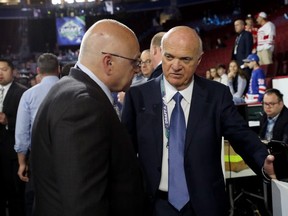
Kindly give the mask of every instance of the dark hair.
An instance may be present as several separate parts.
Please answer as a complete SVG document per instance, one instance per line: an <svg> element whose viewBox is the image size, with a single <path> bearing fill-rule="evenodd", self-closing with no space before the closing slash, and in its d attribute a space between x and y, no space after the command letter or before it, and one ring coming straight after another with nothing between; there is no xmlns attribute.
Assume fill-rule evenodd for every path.
<svg viewBox="0 0 288 216"><path fill-rule="evenodd" d="M11 60L4 58L0 58L0 62L6 62L11 69L14 70L15 67L14 66L13 62Z"/></svg>
<svg viewBox="0 0 288 216"><path fill-rule="evenodd" d="M44 53L40 55L37 60L37 66L39 69L41 74L44 73L53 73L58 72L59 64L57 57L57 56L51 53Z"/></svg>
<svg viewBox="0 0 288 216"><path fill-rule="evenodd" d="M217 69L221 68L226 70L226 68L225 64L218 64L216 69L219 70Z"/></svg>
<svg viewBox="0 0 288 216"><path fill-rule="evenodd" d="M278 89L272 88L267 90L266 90L264 95L268 95L275 94L279 100L280 101L278 102L283 101L283 95Z"/></svg>
<svg viewBox="0 0 288 216"><path fill-rule="evenodd" d="M66 63L64 66L63 64L60 74L61 77L69 75L70 69L75 66L76 62L68 62L70 63Z"/></svg>

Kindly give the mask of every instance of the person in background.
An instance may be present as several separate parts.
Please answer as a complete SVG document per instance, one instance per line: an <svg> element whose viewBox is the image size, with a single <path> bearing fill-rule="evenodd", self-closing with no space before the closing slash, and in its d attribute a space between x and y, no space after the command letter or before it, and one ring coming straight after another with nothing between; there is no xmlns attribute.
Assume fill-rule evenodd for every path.
<svg viewBox="0 0 288 216"><path fill-rule="evenodd" d="M216 47L216 49L225 48L226 46L226 45L221 38L217 38L216 43L215 49Z"/></svg>
<svg viewBox="0 0 288 216"><path fill-rule="evenodd" d="M34 87L32 86L39 84L41 81L41 75L40 74L37 74L33 75L30 79L30 87Z"/></svg>
<svg viewBox="0 0 288 216"><path fill-rule="evenodd" d="M251 77L249 81L249 85L248 90L245 96L245 103L253 103L262 102L264 94L266 90L265 75L263 70L259 65L259 58L257 54L249 54L247 58L243 60L247 66L251 69L252 69L252 73Z"/></svg>
<svg viewBox="0 0 288 216"><path fill-rule="evenodd" d="M250 53L251 54L253 46L253 37L251 33L252 32L245 31L245 24L243 20L239 19L237 19L234 23L235 33L236 31L237 35L233 49L232 54L231 60L236 60L237 64L240 66L244 64L243 59L247 57ZM251 71L249 68L245 68L244 70L250 78L251 72Z"/></svg>
<svg viewBox="0 0 288 216"><path fill-rule="evenodd" d="M33 182L32 171L29 166L29 156L31 149L31 136L33 124L36 114L41 103L51 88L59 79L59 63L57 58L54 54L48 53L43 53L38 57L37 62L37 73L41 75L42 78L40 83L30 88L22 95L18 108L16 123L15 136L15 143L14 148L17 153L19 166L18 173L19 178L24 182L26 182L25 194L26 212L26 216L32 216L32 211L34 199L34 191Z"/></svg>
<svg viewBox="0 0 288 216"><path fill-rule="evenodd" d="M226 73L226 66L223 64L219 64L216 69L217 71L217 73L220 78L220 83L221 83L227 86L228 84L228 77Z"/></svg>
<svg viewBox="0 0 288 216"><path fill-rule="evenodd" d="M152 73L148 79L149 80L150 80L157 77L162 74L161 54L161 50L160 46L161 44L161 40L165 32L159 32L155 34L151 40L150 47L150 56L152 63L154 69Z"/></svg>
<svg viewBox="0 0 288 216"><path fill-rule="evenodd" d="M256 173L268 179L264 172L269 173L269 177L275 178L273 166L273 156L269 155L266 148L240 115L234 105L228 88L222 84L210 81L195 74L203 54L202 42L195 30L187 26L176 26L171 29L163 36L161 44L163 75L141 85L132 87L126 92L122 120L130 133L137 150L145 181L147 198L151 205L145 208L151 212L145 216L177 216L181 215L186 216L223 216L228 215L227 198L222 167L221 145L223 136L228 139L234 149Z"/></svg>
<svg viewBox="0 0 288 216"><path fill-rule="evenodd" d="M267 89L264 95L263 102L263 107L264 113L260 121L260 138L263 140L271 141L272 140L282 141L287 144L288 144L288 110L283 101L283 94L277 89Z"/></svg>
<svg viewBox="0 0 288 216"><path fill-rule="evenodd" d="M150 50L148 49L144 50L143 50L140 57L141 61L141 70L139 73L135 74L134 78L133 78L131 86L138 85L146 82L150 76L153 71L152 60L151 62L150 54ZM120 113L122 112L122 108L125 96L125 92L122 91L122 92L117 93L114 97L118 108Z"/></svg>
<svg viewBox="0 0 288 216"><path fill-rule="evenodd" d="M17 155L13 148L15 143L15 126L19 101L22 95L27 88L14 81L13 73L14 66L11 60L1 58L0 61L0 216L21 216L25 215L25 203L24 199L25 189L25 184L21 181L17 175L17 172L19 167L17 159ZM6 207L7 209L7 215L6 212Z"/></svg>
<svg viewBox="0 0 288 216"><path fill-rule="evenodd" d="M254 20L251 16L250 14L246 17L245 22L245 31L251 32L253 39L253 44L252 53L256 53L257 51L257 37L258 29L259 28L255 27Z"/></svg>
<svg viewBox="0 0 288 216"><path fill-rule="evenodd" d="M213 81L220 82L221 81L220 77L217 72L217 68L215 67L211 67L210 69L210 73Z"/></svg>
<svg viewBox="0 0 288 216"><path fill-rule="evenodd" d="M247 58L242 60L245 62L245 67L250 67L248 68L252 69L252 74L249 80L249 84L247 92L244 98L234 98L235 105L236 104L248 103L246 104L254 103L261 103L263 99L264 94L266 90L265 76L264 71L259 65L259 58L257 54L249 54Z"/></svg>
<svg viewBox="0 0 288 216"><path fill-rule="evenodd" d="M246 73L241 70L243 69L240 68L235 60L231 60L233 61L230 61L228 71L228 85L231 93L233 97L233 101L236 103L235 101L239 101L241 97L242 98L243 98L247 91L248 87L249 78L248 78Z"/></svg>
<svg viewBox="0 0 288 216"><path fill-rule="evenodd" d="M206 79L210 80L214 80L213 79L211 75L210 69L206 70L206 71L205 75Z"/></svg>
<svg viewBox="0 0 288 216"><path fill-rule="evenodd" d="M65 76L69 75L69 74L71 67L74 67L76 62L70 62L65 64L64 64L60 71L59 78L61 78Z"/></svg>
<svg viewBox="0 0 288 216"><path fill-rule="evenodd" d="M145 49L147 50L143 50L140 57L141 59L141 71L143 75L146 79L147 80L151 75L154 69L153 68L152 61L150 55L150 49Z"/></svg>
<svg viewBox="0 0 288 216"><path fill-rule="evenodd" d="M283 142L284 144L288 144L288 110L283 101L283 94L277 89L267 89L264 95L263 102L263 109L264 113L260 120L260 130L259 135L262 141L267 144L272 140ZM272 197L271 184L268 184L267 198L268 202L268 205L271 209L272 205ZM276 175L277 178L277 172Z"/></svg>
<svg viewBox="0 0 288 216"><path fill-rule="evenodd" d="M75 216L110 216L114 215L121 216L141 216L143 212L143 185L135 151L127 131L121 123L113 105L113 98L110 92L117 92L124 91L129 88L134 74L140 70L140 46L136 36L132 30L120 22L110 19L104 19L96 22L87 30L81 42L79 56L75 67L71 68L69 75L62 78L52 87L39 108L32 128L31 163L33 173L35 189L35 215L40 216L48 215Z"/></svg>
<svg viewBox="0 0 288 216"><path fill-rule="evenodd" d="M138 73L134 75L131 86L138 85L146 82L150 76L153 71L153 68L150 56L150 50L148 49L144 50L141 53L140 60L141 58L141 69ZM124 94L125 96L125 93Z"/></svg>
<svg viewBox="0 0 288 216"><path fill-rule="evenodd" d="M275 44L276 32L275 24L268 20L268 16L265 12L261 12L256 15L256 20L257 22L260 26L257 33L257 56L258 54L260 60L259 63L261 65L265 65L272 64L273 62L273 56L274 48Z"/></svg>

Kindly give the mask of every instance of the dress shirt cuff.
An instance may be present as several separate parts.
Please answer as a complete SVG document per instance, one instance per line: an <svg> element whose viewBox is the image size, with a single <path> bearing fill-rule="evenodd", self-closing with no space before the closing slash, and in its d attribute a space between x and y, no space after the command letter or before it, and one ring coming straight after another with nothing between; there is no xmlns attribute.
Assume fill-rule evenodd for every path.
<svg viewBox="0 0 288 216"><path fill-rule="evenodd" d="M271 183L271 179L269 175L265 172L264 168L263 166L261 170L262 174L263 178L264 178L264 182L267 183Z"/></svg>

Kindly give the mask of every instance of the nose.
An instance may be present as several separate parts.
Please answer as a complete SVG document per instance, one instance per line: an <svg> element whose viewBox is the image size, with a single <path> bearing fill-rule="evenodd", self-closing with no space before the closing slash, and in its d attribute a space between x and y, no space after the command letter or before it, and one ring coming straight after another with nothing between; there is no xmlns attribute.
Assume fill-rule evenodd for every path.
<svg viewBox="0 0 288 216"><path fill-rule="evenodd" d="M173 70L178 70L182 68L182 65L180 60L178 59L174 59L172 63L172 66Z"/></svg>

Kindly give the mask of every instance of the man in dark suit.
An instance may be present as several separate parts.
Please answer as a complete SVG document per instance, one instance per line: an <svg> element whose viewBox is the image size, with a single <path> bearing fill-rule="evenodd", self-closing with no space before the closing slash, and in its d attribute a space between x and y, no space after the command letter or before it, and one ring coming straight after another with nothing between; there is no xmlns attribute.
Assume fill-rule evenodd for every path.
<svg viewBox="0 0 288 216"><path fill-rule="evenodd" d="M22 216L25 214L24 207L24 190L25 186L23 182L18 178L17 174L18 168L18 164L17 155L13 148L15 143L15 125L18 105L21 97L26 88L19 84L14 81L13 73L14 67L13 63L7 59L0 59L0 215L6 216L6 205L8 209L9 216Z"/></svg>
<svg viewBox="0 0 288 216"><path fill-rule="evenodd" d="M251 73L251 69L248 69L250 68L244 66L244 64L243 59L244 59L250 54L251 54L253 47L253 38L252 33L245 30L245 23L243 20L239 19L234 22L235 33L236 31L237 35L234 46L232 52L232 60L236 60L237 63L239 67L240 67L246 72L250 79Z"/></svg>
<svg viewBox="0 0 288 216"><path fill-rule="evenodd" d="M263 107L264 113L261 119L260 124L260 135L261 139L266 140L272 140L283 141L283 142L288 144L288 110L283 101L283 94L277 89L268 89L265 93L263 99Z"/></svg>
<svg viewBox="0 0 288 216"><path fill-rule="evenodd" d="M145 182L147 197L151 202L151 215L156 216L168 215L173 216L181 215L186 216L223 216L228 214L227 199L225 191L225 183L221 163L221 144L222 136L229 140L236 152L241 155L249 166L259 175L269 173L269 177L274 178L273 161L274 157L270 155L255 133L251 131L234 106L231 94L226 86L200 77L194 74L203 54L202 43L196 31L186 26L179 26L171 29L164 35L161 42L163 75L140 86L131 87L126 93L122 120L127 127L137 148ZM171 161L181 161L177 167ZM182 192L176 196L175 188ZM175 120L175 115L180 115Z"/></svg>
<svg viewBox="0 0 288 216"><path fill-rule="evenodd" d="M284 142L284 143L288 144L288 110L283 101L283 94L277 89L272 88L265 91L263 99L263 108L264 112L262 117L260 121L260 137L264 142L268 142L272 140ZM267 192L268 202L270 209L272 206L272 201L271 184L268 184L268 188ZM288 166L284 164L284 166L279 169L284 169ZM280 178L282 177L280 172ZM277 172L276 175L277 178Z"/></svg>
<svg viewBox="0 0 288 216"><path fill-rule="evenodd" d="M162 67L161 60L162 60L160 44L161 46L161 40L165 32L159 32L155 34L151 40L150 47L150 56L152 63L154 69L152 73L148 79L148 81L157 77L161 75L162 73Z"/></svg>
<svg viewBox="0 0 288 216"><path fill-rule="evenodd" d="M83 37L78 60L75 67L71 69L70 74L64 77L55 85L51 89L39 108L34 122L32 134L32 149L31 156L35 185L35 215L40 216L48 215L77 216L112 216L116 215L127 216L142 215L142 203L143 189L136 154L127 132L121 123L112 105L113 101L111 93L125 90L130 86L133 76L140 68L140 49L137 38L130 28L114 20L100 20L90 27Z"/></svg>

